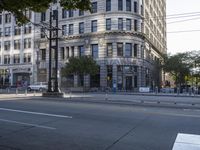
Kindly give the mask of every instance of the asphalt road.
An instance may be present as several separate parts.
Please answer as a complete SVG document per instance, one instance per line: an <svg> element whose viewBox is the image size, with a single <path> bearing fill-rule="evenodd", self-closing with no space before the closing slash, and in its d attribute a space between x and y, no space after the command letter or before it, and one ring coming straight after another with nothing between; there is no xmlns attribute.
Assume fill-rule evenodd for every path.
<svg viewBox="0 0 200 150"><path fill-rule="evenodd" d="M4 99L0 99L0 150L172 150L172 148L178 133L196 134L200 135L200 111L198 110L161 108L149 107L126 106L89 103L74 102L48 101L25 99L22 100L13 98L12 100Z"/></svg>

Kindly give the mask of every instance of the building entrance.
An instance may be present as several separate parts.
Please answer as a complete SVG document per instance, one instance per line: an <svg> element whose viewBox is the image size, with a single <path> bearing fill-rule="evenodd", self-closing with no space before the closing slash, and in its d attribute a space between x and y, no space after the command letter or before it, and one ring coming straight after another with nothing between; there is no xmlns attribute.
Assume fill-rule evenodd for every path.
<svg viewBox="0 0 200 150"><path fill-rule="evenodd" d="M128 91L132 90L132 76L126 76L126 91Z"/></svg>

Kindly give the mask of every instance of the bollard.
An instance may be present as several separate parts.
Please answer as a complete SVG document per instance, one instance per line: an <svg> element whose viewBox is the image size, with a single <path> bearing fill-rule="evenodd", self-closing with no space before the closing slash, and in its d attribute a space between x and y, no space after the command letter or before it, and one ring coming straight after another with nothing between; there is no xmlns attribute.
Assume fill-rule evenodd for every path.
<svg viewBox="0 0 200 150"><path fill-rule="evenodd" d="M72 97L71 96L71 90L70 93L70 101Z"/></svg>
<svg viewBox="0 0 200 150"><path fill-rule="evenodd" d="M7 93L10 93L10 89L8 87L7 89Z"/></svg>
<svg viewBox="0 0 200 150"><path fill-rule="evenodd" d="M108 94L106 92L105 99L106 100L108 100Z"/></svg>
<svg viewBox="0 0 200 150"><path fill-rule="evenodd" d="M155 93L158 94L158 87L155 88Z"/></svg>
<svg viewBox="0 0 200 150"><path fill-rule="evenodd" d="M16 88L16 95L18 95L18 88Z"/></svg>
<svg viewBox="0 0 200 150"><path fill-rule="evenodd" d="M34 89L34 96L36 96L36 91Z"/></svg>
<svg viewBox="0 0 200 150"><path fill-rule="evenodd" d="M27 96L27 89L25 89L25 96Z"/></svg>

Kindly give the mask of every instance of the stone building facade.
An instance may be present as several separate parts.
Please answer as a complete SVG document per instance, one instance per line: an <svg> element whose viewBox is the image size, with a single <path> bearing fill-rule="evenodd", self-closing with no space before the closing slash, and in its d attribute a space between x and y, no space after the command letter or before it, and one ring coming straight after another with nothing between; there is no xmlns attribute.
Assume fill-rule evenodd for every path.
<svg viewBox="0 0 200 150"><path fill-rule="evenodd" d="M58 74L61 87L75 87L84 86L90 88L95 87L104 89L108 87L117 89L118 90L124 90L137 91L141 87L154 87L159 85L162 78L160 70L156 70L155 64L161 62L161 54L166 53L166 24L165 20L166 12L166 0L92 0L92 11L66 10L60 7L58 3L52 4L51 8L45 12L32 14L35 24L41 24L41 26L32 26L35 32L31 34L32 37L31 42L33 43L31 52L32 56L30 66L29 75L33 77L31 82L46 82L48 77L48 62L49 58L48 31L40 27L49 23L50 11L54 14L58 9L59 17L59 46L59 70ZM73 75L66 77L62 77L60 72L62 68L68 60L69 57L78 57L83 55L91 55L96 61L99 66L99 73L93 76L88 75L83 77ZM24 49L21 49L20 54L20 62L22 61ZM23 41L25 34L20 34L21 41ZM163 19L159 19L155 16L163 16ZM6 65L5 68L13 68L9 65ZM53 18L53 25L55 25L55 18ZM14 40L12 36L10 40Z"/></svg>

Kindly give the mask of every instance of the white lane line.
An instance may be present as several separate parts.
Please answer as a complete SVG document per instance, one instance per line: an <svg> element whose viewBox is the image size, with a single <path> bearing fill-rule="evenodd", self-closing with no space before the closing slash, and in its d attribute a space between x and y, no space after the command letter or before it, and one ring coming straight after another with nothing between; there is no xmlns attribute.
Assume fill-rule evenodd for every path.
<svg viewBox="0 0 200 150"><path fill-rule="evenodd" d="M0 119L0 121L10 123L18 124L22 125L31 126L39 128L47 129L51 130L55 130L56 128L46 126L34 124L27 123L21 122L16 121L12 120Z"/></svg>
<svg viewBox="0 0 200 150"><path fill-rule="evenodd" d="M5 108L0 108L0 110L5 111L15 112L28 114L39 115L47 116L61 118L65 118L72 119L72 116L59 115L55 114L51 114L38 112L26 111L22 110L18 110Z"/></svg>
<svg viewBox="0 0 200 150"><path fill-rule="evenodd" d="M178 134L172 150L199 150L200 148L200 135L187 134L179 133Z"/></svg>

